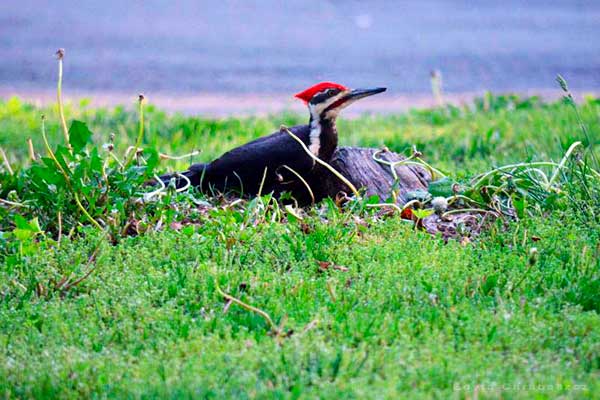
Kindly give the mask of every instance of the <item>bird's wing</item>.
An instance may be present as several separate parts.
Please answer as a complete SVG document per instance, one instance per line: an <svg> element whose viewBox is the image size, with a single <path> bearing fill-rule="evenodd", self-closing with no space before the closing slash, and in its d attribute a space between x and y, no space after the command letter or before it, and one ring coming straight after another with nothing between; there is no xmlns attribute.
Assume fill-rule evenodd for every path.
<svg viewBox="0 0 600 400"><path fill-rule="evenodd" d="M302 175L308 173L312 168L314 164L310 156L306 154L298 142L287 133L278 131L270 135L263 137L231 150L209 164L207 170L206 178L218 186L220 182L227 180L231 185L241 180L246 192L254 191L259 187L266 167L267 169L267 180L274 180L276 173L286 176L290 175L280 168L285 165ZM307 145L309 141L310 129L308 125L294 127L289 129Z"/></svg>

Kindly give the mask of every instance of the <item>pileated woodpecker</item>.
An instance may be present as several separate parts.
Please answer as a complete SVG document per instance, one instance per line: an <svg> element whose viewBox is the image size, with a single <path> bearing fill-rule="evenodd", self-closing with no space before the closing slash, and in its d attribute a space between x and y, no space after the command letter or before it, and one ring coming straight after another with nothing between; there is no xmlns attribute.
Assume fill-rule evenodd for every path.
<svg viewBox="0 0 600 400"><path fill-rule="evenodd" d="M216 190L222 192L232 189L247 195L256 195L262 186L262 193L273 191L282 191L281 181L291 182L298 179L287 169L292 169L301 176L306 177L315 172L315 162L305 151L298 142L285 131L279 131L250 142L227 152L212 162L191 165L187 171L183 172L193 186L198 186L203 190ZM379 93L384 92L387 88L361 89L349 89L342 85L330 82L322 82L296 94L295 97L303 101L308 107L310 114L309 124L292 127L288 129L299 138L313 154L326 162L330 159L337 147L338 137L336 126L336 118L341 110L359 99ZM162 175L161 180L167 184L174 175ZM176 185L180 187L186 184L184 179L176 177Z"/></svg>

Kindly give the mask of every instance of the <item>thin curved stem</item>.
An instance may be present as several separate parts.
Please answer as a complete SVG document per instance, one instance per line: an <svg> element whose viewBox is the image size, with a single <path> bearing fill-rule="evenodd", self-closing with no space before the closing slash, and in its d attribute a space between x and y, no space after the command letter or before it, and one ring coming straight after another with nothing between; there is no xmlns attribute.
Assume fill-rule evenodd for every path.
<svg viewBox="0 0 600 400"><path fill-rule="evenodd" d="M161 153L159 154L159 158L162 160L182 160L186 158L192 157L197 155L201 153L197 150L193 151L193 152L179 156L172 156L167 154Z"/></svg>
<svg viewBox="0 0 600 400"><path fill-rule="evenodd" d="M264 311L260 309L243 302L240 300L224 292L220 287L218 283L218 280L215 276L215 286L217 293L218 293L225 298L230 301L249 311L253 312L260 315L268 324L271 329L273 333L278 333L279 330L269 315Z"/></svg>
<svg viewBox="0 0 600 400"><path fill-rule="evenodd" d="M31 138L27 138L28 153L29 155L30 160L35 162L36 160L35 149L34 151L33 143Z"/></svg>
<svg viewBox="0 0 600 400"><path fill-rule="evenodd" d="M378 155L382 153L384 150L379 150L374 153L372 157L374 161L389 166L392 172L394 179L397 180L398 178L395 169L396 166L403 165L415 165L419 166L424 167L428 169L433 178L435 174L445 178L447 176L439 170L433 167L422 159L419 155L420 153L415 152L409 157L405 159L392 162L379 158Z"/></svg>
<svg viewBox="0 0 600 400"><path fill-rule="evenodd" d="M15 174L14 173L10 165L9 161L5 152L1 147L0 149L0 156L2 156L5 167L11 176L12 175Z"/></svg>
<svg viewBox="0 0 600 400"><path fill-rule="evenodd" d="M176 189L177 194L178 193L186 191L191 185L191 182L189 178L183 174L179 173L176 173L176 176L181 178L185 180L186 182L186 183L182 188Z"/></svg>
<svg viewBox="0 0 600 400"><path fill-rule="evenodd" d="M62 96L62 91L63 69L63 59L62 55L59 55L58 63L59 63L58 77L57 90L57 99L60 119L64 137L65 138L66 146L71 149L70 145L70 141L69 134L64 113L64 110Z"/></svg>
<svg viewBox="0 0 600 400"><path fill-rule="evenodd" d="M451 214L464 213L478 212L479 213L489 213L494 215L497 217L500 215L496 212L489 210L480 209L476 208L466 208L464 209L457 209L448 211L442 214L442 218L444 218Z"/></svg>
<svg viewBox="0 0 600 400"><path fill-rule="evenodd" d="M26 208L30 206L27 205L22 203L14 202L0 198L0 204L3 204L8 206L17 207L22 207Z"/></svg>
<svg viewBox="0 0 600 400"><path fill-rule="evenodd" d="M258 197L260 198L261 196L264 185L266 178L268 167L265 167L259 188L257 196Z"/></svg>
<svg viewBox="0 0 600 400"><path fill-rule="evenodd" d="M446 177L446 175L439 170L435 168L426 162L421 158L420 157L416 157L417 160L425 167L429 170L432 176L432 180L433 178L433 173L434 173L442 177Z"/></svg>
<svg viewBox="0 0 600 400"><path fill-rule="evenodd" d="M531 167L540 166L557 166L558 164L554 162L532 162L528 163L522 163L512 164L496 168L483 174L473 185L473 187L477 187L481 184L490 176L498 172L510 169L519 168Z"/></svg>
<svg viewBox="0 0 600 400"><path fill-rule="evenodd" d="M575 149L576 148L583 144L579 141L572 143L571 145L554 171L551 177L546 186L546 190L549 190L556 178L557 178L558 174L563 167L570 156Z"/></svg>
<svg viewBox="0 0 600 400"><path fill-rule="evenodd" d="M308 183L300 174L290 167L286 165L282 165L283 168L285 168L294 174L305 186L311 198L311 204L315 204L315 197L313 192L309 184Z"/></svg>
<svg viewBox="0 0 600 400"><path fill-rule="evenodd" d="M148 201L158 194L159 194L165 191L166 187L162 179L155 174L154 176L155 180L159 183L160 187L152 192L146 193L142 196L144 201Z"/></svg>
<svg viewBox="0 0 600 400"><path fill-rule="evenodd" d="M458 194L456 194L447 198L448 204L449 205L453 204L455 201L461 199L474 204L481 206L483 206L484 205L466 196Z"/></svg>
<svg viewBox="0 0 600 400"><path fill-rule="evenodd" d="M92 217L82 204L80 200L79 199L78 195L74 190L73 195L74 193L74 198L78 207L90 222L100 230L102 230L103 229L101 225Z"/></svg>
<svg viewBox="0 0 600 400"><path fill-rule="evenodd" d="M136 153L142 144L144 132L144 108L143 106L144 102L144 98L141 94L138 101L139 119L138 135L134 149L136 150L129 152L129 153L124 164L123 169L127 168L132 161Z"/></svg>
<svg viewBox="0 0 600 400"><path fill-rule="evenodd" d="M361 197L358 191L354 185L340 173L336 170L330 165L316 156L309 150L301 139L299 138L286 127L282 125L281 129L288 133L292 138L298 142L306 153L308 155L316 162L320 164L326 168L345 184L347 186L348 186L356 197L357 198Z"/></svg>
<svg viewBox="0 0 600 400"><path fill-rule="evenodd" d="M57 167L61 172L64 178L67 185L73 194L76 203L78 207L90 222L99 229L102 230L102 226L93 218L85 208L81 202L77 193L74 189L71 183L69 176L60 163L56 157L49 144L45 132L45 128L44 119L42 119L42 137L48 154L54 162Z"/></svg>

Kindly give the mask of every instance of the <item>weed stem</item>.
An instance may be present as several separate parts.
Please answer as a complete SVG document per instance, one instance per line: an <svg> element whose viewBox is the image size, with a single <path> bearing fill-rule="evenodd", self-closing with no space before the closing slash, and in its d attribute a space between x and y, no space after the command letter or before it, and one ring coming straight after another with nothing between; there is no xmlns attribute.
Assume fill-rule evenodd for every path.
<svg viewBox="0 0 600 400"><path fill-rule="evenodd" d="M167 154L161 153L159 154L159 158L162 160L184 160L182 159L193 157L201 153L197 150L180 156L172 156Z"/></svg>
<svg viewBox="0 0 600 400"><path fill-rule="evenodd" d="M558 165L557 163L553 162L531 162L527 163L520 163L507 165L496 168L483 174L473 185L474 188L478 187L490 176L498 172L510 169L530 167L543 166L550 166L554 167Z"/></svg>
<svg viewBox="0 0 600 400"><path fill-rule="evenodd" d="M132 161L134 157L141 145L143 140L144 132L144 97L141 93L138 98L139 122L138 134L136 142L133 151L129 151L125 162L123 165L123 169L126 169Z"/></svg>
<svg viewBox="0 0 600 400"><path fill-rule="evenodd" d="M281 130L283 130L289 134L292 138L298 142L306 153L308 155L316 162L328 169L332 173L346 185L348 186L356 197L357 198L361 197L358 191L354 185L340 173L336 170L330 165L316 156L309 150L301 139L299 138L286 127L281 125Z"/></svg>
<svg viewBox="0 0 600 400"><path fill-rule="evenodd" d="M571 145L566 152L558 166L555 169L553 174L547 184L546 189L547 190L549 190L557 177L559 172L564 166L566 162L572 153L578 146L582 145L583 144L579 141L572 143Z"/></svg>
<svg viewBox="0 0 600 400"><path fill-rule="evenodd" d="M240 300L224 292L220 287L218 283L218 280L215 276L215 287L218 293L225 298L230 301L249 311L259 314L267 322L271 329L273 333L278 334L279 330L268 314L264 311L248 304L243 302Z"/></svg>
<svg viewBox="0 0 600 400"><path fill-rule="evenodd" d="M315 201L315 197L313 192L309 184L308 183L300 174L290 167L286 165L282 165L283 168L285 168L291 172L304 184L307 189L311 198L311 204L313 204L314 206Z"/></svg>
<svg viewBox="0 0 600 400"><path fill-rule="evenodd" d="M70 144L69 134L64 113L64 110L62 96L63 65L64 49L59 49L56 53L58 60L58 72L57 95L57 99L59 112L59 116L61 121L61 125L66 144L70 150L71 149Z"/></svg>
<svg viewBox="0 0 600 400"><path fill-rule="evenodd" d="M32 139L28 137L27 141L29 157L30 157L31 161L36 161L36 157L33 145Z"/></svg>
<svg viewBox="0 0 600 400"><path fill-rule="evenodd" d="M56 157L50 146L45 133L45 129L44 118L42 118L42 137L48 154L54 162L57 167L61 172L64 178L67 185L71 190L74 196L75 201L78 207L90 222L99 229L102 230L102 226L92 217L82 204L77 193L74 189L71 183L69 176L60 163Z"/></svg>
<svg viewBox="0 0 600 400"><path fill-rule="evenodd" d="M15 174L14 173L11 167L5 152L1 147L0 150L0 156L2 156L5 167L9 173L11 175Z"/></svg>
<svg viewBox="0 0 600 400"><path fill-rule="evenodd" d="M27 205L22 203L14 202L0 198L0 204L2 204L14 207L28 207Z"/></svg>
<svg viewBox="0 0 600 400"><path fill-rule="evenodd" d="M259 188L257 196L259 199L261 196L262 192L266 178L267 174L268 167L265 167Z"/></svg>

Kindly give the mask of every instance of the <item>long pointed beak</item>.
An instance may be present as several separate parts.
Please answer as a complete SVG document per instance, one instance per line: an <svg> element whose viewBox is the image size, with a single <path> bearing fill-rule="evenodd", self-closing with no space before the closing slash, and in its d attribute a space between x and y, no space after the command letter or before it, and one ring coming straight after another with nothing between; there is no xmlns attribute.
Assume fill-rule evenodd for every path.
<svg viewBox="0 0 600 400"><path fill-rule="evenodd" d="M357 100L386 91L387 89L383 87L368 89L356 89L352 90L344 96L336 101L325 109L325 113L333 110L337 110L336 112L348 106L353 103Z"/></svg>
<svg viewBox="0 0 600 400"><path fill-rule="evenodd" d="M345 97L346 100L356 100L384 92L388 89L384 87L378 87L380 88L364 89L355 89L353 90L347 95Z"/></svg>

